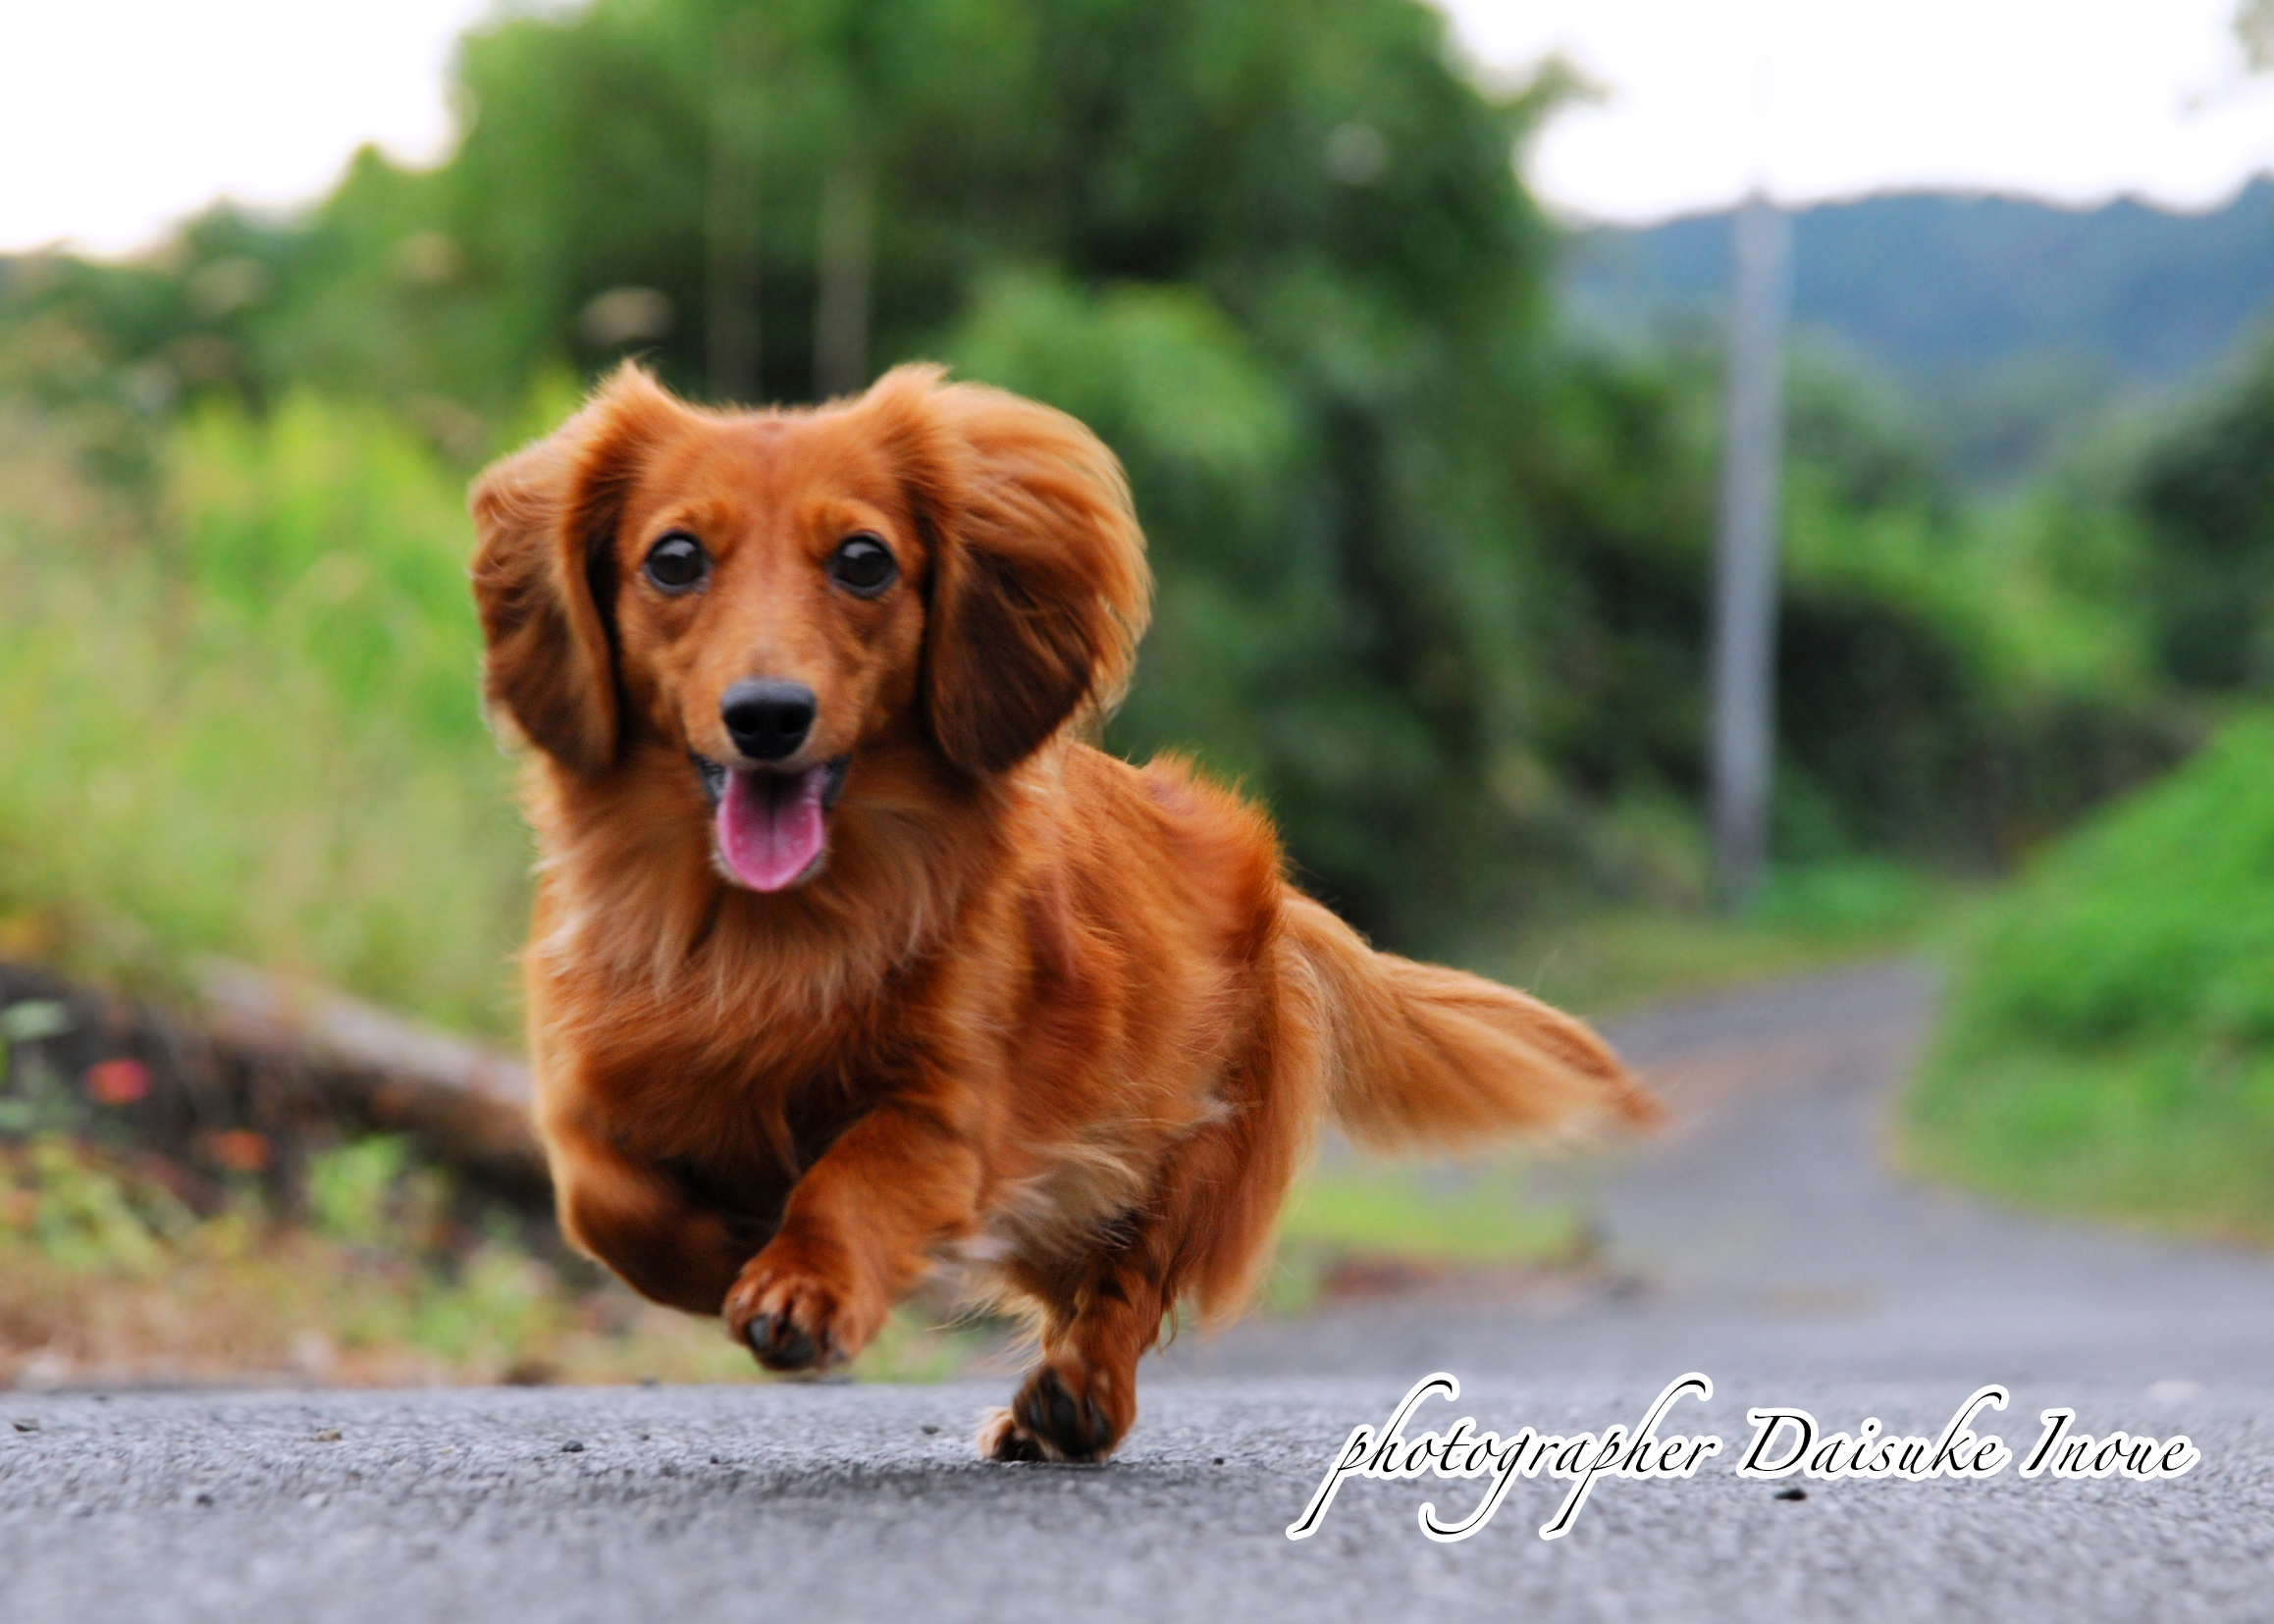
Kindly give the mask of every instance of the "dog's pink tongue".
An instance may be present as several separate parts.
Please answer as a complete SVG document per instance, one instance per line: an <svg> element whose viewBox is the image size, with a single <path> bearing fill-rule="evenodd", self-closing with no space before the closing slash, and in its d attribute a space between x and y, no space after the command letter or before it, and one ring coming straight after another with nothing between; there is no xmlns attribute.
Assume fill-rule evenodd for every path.
<svg viewBox="0 0 2274 1624"><path fill-rule="evenodd" d="M816 767L796 776L734 771L718 810L717 836L721 853L737 879L761 892L776 891L796 881L820 856L824 839L822 799L825 768Z"/></svg>

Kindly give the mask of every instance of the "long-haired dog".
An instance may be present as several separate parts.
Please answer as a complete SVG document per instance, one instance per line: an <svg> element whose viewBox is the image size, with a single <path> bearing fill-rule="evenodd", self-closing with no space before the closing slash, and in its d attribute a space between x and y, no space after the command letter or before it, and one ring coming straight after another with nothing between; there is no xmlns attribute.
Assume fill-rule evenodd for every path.
<svg viewBox="0 0 2274 1624"><path fill-rule="evenodd" d="M807 1370L855 1356L929 1265L959 1262L1035 1322L1041 1358L979 1441L995 1459L1102 1459L1134 1423L1136 1365L1183 1299L1217 1320L1241 1306L1267 1255L1282 1200L1322 1118L1368 1146L1444 1145L1590 1119L1644 1123L1656 1108L1588 1027L1514 990L1378 952L1291 883L1266 817L1172 759L1135 767L1083 741L1124 688L1148 612L1149 573L1121 467L1097 438L1061 412L918 365L895 369L859 398L808 411L693 409L627 365L555 435L492 466L472 488L488 701L535 749L525 791L542 865L525 971L539 1120L566 1234L651 1298L724 1321L769 1369Z"/></svg>

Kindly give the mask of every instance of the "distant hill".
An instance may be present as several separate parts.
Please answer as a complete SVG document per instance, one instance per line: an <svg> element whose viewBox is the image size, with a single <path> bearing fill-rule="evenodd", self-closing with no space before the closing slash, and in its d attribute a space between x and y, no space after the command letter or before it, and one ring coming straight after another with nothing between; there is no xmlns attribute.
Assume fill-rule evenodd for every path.
<svg viewBox="0 0 2274 1624"><path fill-rule="evenodd" d="M1974 472L2007 472L2040 454L2068 425L2113 401L2183 384L2212 368L2274 312L2274 183L2255 181L2219 211L2180 215L2127 200L2085 211L2010 197L1911 193L1816 206L1795 215L1794 312L1797 325L1882 365L1925 402L1956 415L1946 429L1955 458ZM1613 333L1644 334L1675 314L1712 315L1726 282L1729 216L1720 212L1640 229L1593 228L1570 239L1562 275L1568 312L1580 324Z"/></svg>

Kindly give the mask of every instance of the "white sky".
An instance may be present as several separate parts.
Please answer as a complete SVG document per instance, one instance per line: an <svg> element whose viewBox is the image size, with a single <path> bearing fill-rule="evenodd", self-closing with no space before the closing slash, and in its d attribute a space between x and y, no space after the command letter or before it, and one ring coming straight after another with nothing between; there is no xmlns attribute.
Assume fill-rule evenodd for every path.
<svg viewBox="0 0 2274 1624"><path fill-rule="evenodd" d="M1610 94L1598 105L1566 110L1538 137L1525 169L1542 197L1564 212L1633 222L1728 202L1758 173L1780 200L1807 202L1903 186L2007 190L2082 204L2128 192L2178 207L2209 207L2274 165L2274 79L2249 79L2230 28L2234 0L1439 0L1475 57L1492 66L1522 64L1558 50Z"/></svg>
<svg viewBox="0 0 2274 1624"><path fill-rule="evenodd" d="M115 254L145 244L174 221L225 193L254 204L286 204L328 190L355 147L372 138L406 159L441 157L452 132L443 91L453 37L487 7L485 0L0 0L0 252L67 238L73 245Z"/></svg>
<svg viewBox="0 0 2274 1624"><path fill-rule="evenodd" d="M1534 144L1526 171L1549 203L1573 216L1640 221L1727 202L1756 172L1793 203L1912 185L2002 189L2084 203L2128 191L2178 206L2209 206L2274 164L2274 82L2247 81L2226 26L2236 0L1441 0L1479 62L1513 72L1558 49L1608 92L1599 104L1564 111ZM129 252L221 193L259 205L290 204L325 190L356 144L372 138L406 160L439 158L450 135L442 88L453 34L489 8L489 0L0 0L0 252L60 240L101 253Z"/></svg>

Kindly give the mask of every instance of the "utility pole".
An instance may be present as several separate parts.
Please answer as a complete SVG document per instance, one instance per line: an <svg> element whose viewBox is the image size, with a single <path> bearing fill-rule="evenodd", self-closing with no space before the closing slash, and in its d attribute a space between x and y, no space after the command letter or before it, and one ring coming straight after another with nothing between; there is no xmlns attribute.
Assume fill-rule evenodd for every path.
<svg viewBox="0 0 2274 1624"><path fill-rule="evenodd" d="M1739 911L1753 901L1766 863L1775 736L1774 701L1778 519L1783 433L1783 342L1790 283L1790 222L1758 187L1749 194L1732 221L1733 273L1722 475L1715 567L1711 653L1711 794L1718 900L1724 911Z"/></svg>

